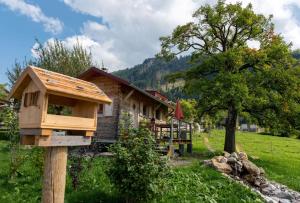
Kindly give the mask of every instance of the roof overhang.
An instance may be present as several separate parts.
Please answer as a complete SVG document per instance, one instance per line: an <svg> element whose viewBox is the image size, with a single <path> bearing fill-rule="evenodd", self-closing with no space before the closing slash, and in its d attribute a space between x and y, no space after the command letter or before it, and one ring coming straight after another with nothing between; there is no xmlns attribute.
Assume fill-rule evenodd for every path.
<svg viewBox="0 0 300 203"><path fill-rule="evenodd" d="M117 76L102 70L95 67L91 67L86 71L79 75L78 78L84 80L89 80L87 79L91 77L104 76L110 78L110 79L115 81L122 85L124 85L131 88L136 90L138 92L168 107L174 109L174 106L164 101L163 101L149 93L136 86L125 80Z"/></svg>

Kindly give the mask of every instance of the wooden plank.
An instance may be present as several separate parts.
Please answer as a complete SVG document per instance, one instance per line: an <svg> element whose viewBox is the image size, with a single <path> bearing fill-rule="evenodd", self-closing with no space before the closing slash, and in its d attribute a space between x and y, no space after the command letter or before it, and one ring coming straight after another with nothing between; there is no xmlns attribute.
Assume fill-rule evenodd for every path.
<svg viewBox="0 0 300 203"><path fill-rule="evenodd" d="M81 146L90 145L91 143L91 137L81 136L51 136L49 137L39 137L37 145L43 147L47 147L68 146Z"/></svg>
<svg viewBox="0 0 300 203"><path fill-rule="evenodd" d="M85 134L85 136L90 137L90 136L94 136L94 131L86 131Z"/></svg>
<svg viewBox="0 0 300 203"><path fill-rule="evenodd" d="M29 135L34 136L32 135L39 136L48 136L52 135L53 131L52 129L42 129L36 128L32 129L28 128L30 129L26 129L22 128L24 129L20 129L20 134L23 135Z"/></svg>
<svg viewBox="0 0 300 203"><path fill-rule="evenodd" d="M46 149L44 167L43 185L42 198L42 203L62 203L64 202L64 198L66 179L67 154L67 147L50 147Z"/></svg>
<svg viewBox="0 0 300 203"><path fill-rule="evenodd" d="M135 91L133 88L124 98L124 101L127 101L129 98Z"/></svg>
<svg viewBox="0 0 300 203"><path fill-rule="evenodd" d="M95 131L96 129L94 118L85 118L81 117L69 116L59 115L47 114L46 117L45 121L42 126L44 128L61 129L80 130L90 130Z"/></svg>
<svg viewBox="0 0 300 203"><path fill-rule="evenodd" d="M20 144L23 145L34 145L36 144L38 140L38 136L28 135L21 135L20 140Z"/></svg>

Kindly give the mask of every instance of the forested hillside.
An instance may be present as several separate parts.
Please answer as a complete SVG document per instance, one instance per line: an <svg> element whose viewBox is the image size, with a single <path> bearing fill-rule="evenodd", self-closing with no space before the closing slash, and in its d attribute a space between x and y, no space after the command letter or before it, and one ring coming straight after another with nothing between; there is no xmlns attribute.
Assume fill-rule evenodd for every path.
<svg viewBox="0 0 300 203"><path fill-rule="evenodd" d="M164 76L170 73L173 73L177 71L181 71L191 67L191 65L189 62L190 56L183 56L185 57L176 58L170 61L166 61L162 59L155 58L151 58L145 59L142 64L135 65L134 67L121 70L117 71L112 74L114 74L125 79L129 81L135 85L143 89L157 89L165 93L169 98L174 100L178 98L187 98L181 90L180 86L184 83L181 80L174 84L170 84L165 80ZM300 51L299 49L292 52L294 58L298 60L300 59Z"/></svg>
<svg viewBox="0 0 300 203"><path fill-rule="evenodd" d="M135 85L139 87L144 89L151 88L156 89L160 89L164 86L166 82L164 76L167 74L186 69L191 66L188 62L190 58L188 55L184 57L176 58L168 62L161 59L153 58L149 58L145 60L142 64L135 65L134 67L114 72L114 74L123 78L131 82Z"/></svg>

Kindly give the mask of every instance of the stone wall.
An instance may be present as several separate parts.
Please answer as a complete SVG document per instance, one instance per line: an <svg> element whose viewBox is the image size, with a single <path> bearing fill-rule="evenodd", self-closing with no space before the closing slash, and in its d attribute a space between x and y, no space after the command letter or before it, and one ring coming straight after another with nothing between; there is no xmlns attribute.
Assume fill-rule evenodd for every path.
<svg viewBox="0 0 300 203"><path fill-rule="evenodd" d="M96 134L94 138L97 141L104 141L115 140L117 136L118 132L118 126L120 107L121 99L122 97L120 89L120 85L116 82L106 77L101 76L93 79L94 80L90 81L94 83L107 94L107 96L111 98L113 102L112 111L112 116L98 115L97 125L97 129Z"/></svg>

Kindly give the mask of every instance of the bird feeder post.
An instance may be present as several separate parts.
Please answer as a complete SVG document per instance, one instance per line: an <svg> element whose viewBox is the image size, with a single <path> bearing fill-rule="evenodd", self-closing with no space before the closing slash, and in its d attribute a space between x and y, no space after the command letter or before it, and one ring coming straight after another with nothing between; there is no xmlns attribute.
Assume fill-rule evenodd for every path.
<svg viewBox="0 0 300 203"><path fill-rule="evenodd" d="M68 148L65 146L61 147L47 147L46 149L44 167L43 185L42 198L42 203L63 203L64 201L65 188L66 180L66 174L67 158Z"/></svg>
<svg viewBox="0 0 300 203"><path fill-rule="evenodd" d="M64 75L35 67L29 66L23 72L16 82L10 93L9 98L14 98L20 100L21 105L19 115L19 122L21 138L21 144L26 145L32 145L46 148L44 167L44 172L42 198L42 203L63 203L65 190L68 146L83 146L91 144L91 139L97 127L97 111L99 103L105 103L110 104L111 100L94 84ZM72 110L68 115L60 115L60 113L54 114L49 111L49 105L57 105Z"/></svg>

